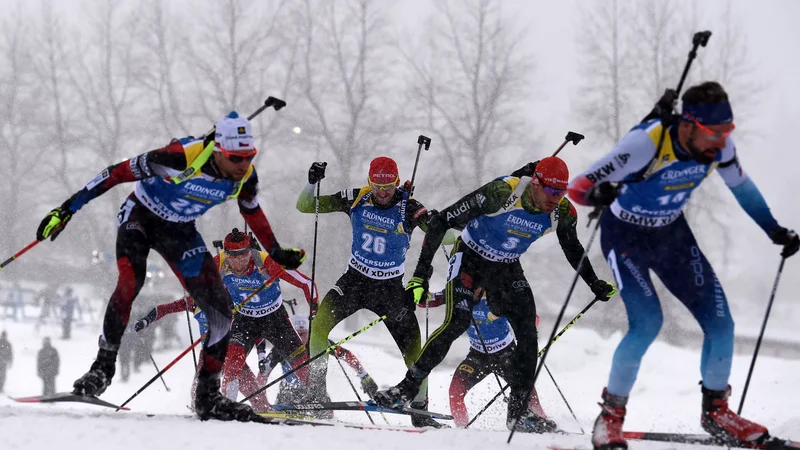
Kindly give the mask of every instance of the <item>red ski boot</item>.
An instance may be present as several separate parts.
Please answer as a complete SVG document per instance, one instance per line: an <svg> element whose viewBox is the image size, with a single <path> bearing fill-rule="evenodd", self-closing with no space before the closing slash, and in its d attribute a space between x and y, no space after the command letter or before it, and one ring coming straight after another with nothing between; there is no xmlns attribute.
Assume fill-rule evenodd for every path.
<svg viewBox="0 0 800 450"><path fill-rule="evenodd" d="M624 438L622 428L626 412L627 397L616 396L609 394L605 388L602 395L604 402L599 404L602 410L595 422L592 437L592 443L595 450L628 449L627 442Z"/></svg>
<svg viewBox="0 0 800 450"><path fill-rule="evenodd" d="M718 391L710 390L702 386L703 397L701 422L703 429L726 445L739 445L744 442L760 444L769 438L768 429L763 426L745 419L741 417L729 409L727 400L731 392L731 387Z"/></svg>

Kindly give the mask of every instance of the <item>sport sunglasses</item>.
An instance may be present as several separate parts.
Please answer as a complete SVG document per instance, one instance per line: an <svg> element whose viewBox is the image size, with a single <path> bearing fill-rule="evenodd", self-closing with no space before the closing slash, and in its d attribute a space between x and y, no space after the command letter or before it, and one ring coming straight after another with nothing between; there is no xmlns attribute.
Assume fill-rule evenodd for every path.
<svg viewBox="0 0 800 450"><path fill-rule="evenodd" d="M245 161L250 162L257 155L258 151L255 147L251 151L245 152L240 151L232 152L227 150L217 144L216 146L223 154L229 161L235 164L241 163Z"/></svg>
<svg viewBox="0 0 800 450"><path fill-rule="evenodd" d="M371 182L369 183L373 190L386 191L390 190L391 188L396 187L396 183L395 182L383 184L373 183L375 182Z"/></svg>
<svg viewBox="0 0 800 450"><path fill-rule="evenodd" d="M690 113L685 111L686 116L700 129L706 134L708 139L714 141L718 141L727 138L735 129L735 124L731 123L731 128L725 131L714 131L697 121L695 117Z"/></svg>

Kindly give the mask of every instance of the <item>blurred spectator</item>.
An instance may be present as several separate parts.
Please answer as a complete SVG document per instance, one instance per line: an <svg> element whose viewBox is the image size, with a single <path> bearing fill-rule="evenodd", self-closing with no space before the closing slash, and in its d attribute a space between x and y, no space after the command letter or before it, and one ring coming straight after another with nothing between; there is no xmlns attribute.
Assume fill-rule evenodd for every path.
<svg viewBox="0 0 800 450"><path fill-rule="evenodd" d="M67 340L71 338L71 328L74 314L76 307L80 310L79 299L74 293L72 287L67 287L61 301L62 325L62 339Z"/></svg>
<svg viewBox="0 0 800 450"><path fill-rule="evenodd" d="M10 316L15 322L25 318L24 303L24 295L18 282L15 282L13 289L8 290L4 313L8 317L8 310L11 309L11 314Z"/></svg>
<svg viewBox="0 0 800 450"><path fill-rule="evenodd" d="M38 375L44 382L43 395L53 394L56 392L55 387L55 379L59 372L60 360L57 350L51 345L51 341L49 337L45 337L43 341L43 348L38 352L37 359L37 367Z"/></svg>
<svg viewBox="0 0 800 450"><path fill-rule="evenodd" d="M37 331L45 323L46 319L50 317L52 306L57 296L55 285L49 285L39 293L35 301L41 306L39 317L37 321L36 328Z"/></svg>
<svg viewBox="0 0 800 450"><path fill-rule="evenodd" d="M13 362L13 351L10 342L8 341L5 329L0 335L0 392L3 392L6 376L6 372L11 366Z"/></svg>

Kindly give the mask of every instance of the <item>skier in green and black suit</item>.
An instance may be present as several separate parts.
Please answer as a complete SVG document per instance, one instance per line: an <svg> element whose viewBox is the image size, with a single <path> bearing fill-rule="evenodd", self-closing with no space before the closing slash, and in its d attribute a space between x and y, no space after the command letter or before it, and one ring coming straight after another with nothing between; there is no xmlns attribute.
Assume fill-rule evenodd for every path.
<svg viewBox="0 0 800 450"><path fill-rule="evenodd" d="M452 253L445 289L447 310L444 324L432 333L417 361L409 368L404 379L397 386L378 392L374 399L381 405L393 407L405 404L414 397L432 369L442 362L454 340L463 334L471 323L472 310L476 303L475 290L481 288L486 291L487 301L492 314L507 318L517 339L517 346L507 380L512 387L508 410L508 427L517 422L517 431L540 432L544 430L541 417L528 410L528 398L532 390L538 350L534 296L523 272L519 259L533 242L551 231L555 230L564 253L572 266L576 268L584 252L576 233L577 217L575 209L565 196L569 176L566 164L558 157L547 157L538 162L533 170L521 177L508 176L495 179L445 209L429 220L426 237L414 275L406 286L408 301L420 302L427 292L432 260L447 230L451 228L464 229ZM589 262L585 261L579 274L599 299L606 300L617 291L612 284L598 279Z"/></svg>

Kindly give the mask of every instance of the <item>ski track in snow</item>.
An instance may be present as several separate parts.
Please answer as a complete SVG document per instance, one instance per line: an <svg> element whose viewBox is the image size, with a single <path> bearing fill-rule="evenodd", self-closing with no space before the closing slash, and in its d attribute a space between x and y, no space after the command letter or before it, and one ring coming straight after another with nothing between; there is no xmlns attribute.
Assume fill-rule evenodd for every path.
<svg viewBox="0 0 800 450"><path fill-rule="evenodd" d="M0 450L34 449L93 450L221 449L257 445L280 447L290 444L296 450L316 449L327 444L332 449L392 450L457 448L461 450L480 450L506 444L505 403L500 399L478 419L471 430L432 430L422 434L331 427L285 426L227 422L202 422L186 413L193 370L191 356L187 356L164 375L171 392L166 392L159 380L130 402L131 413L82 404L18 404L5 397L0 398ZM646 356L628 407L625 430L700 433L699 350L680 349L656 342ZM618 332L607 341L577 326L567 332L548 356L548 365L587 433L599 411L597 401L607 380L612 354L621 336ZM5 395L26 396L41 394L41 381L36 377L35 360L43 336L51 335L63 362L56 389L63 392L88 368L96 352L97 330L74 329L72 341L59 340L56 327L35 331L32 325L3 321L0 328L7 330L16 357L6 382ZM773 435L800 440L800 386L797 382L800 361L759 357L744 409L744 416L767 425ZM354 338L346 347L353 349L382 388L400 381L405 369L399 354L384 331ZM508 448L534 448L591 449L589 436L571 435L536 436L517 433ZM549 378L544 373L536 383L545 409L563 430L580 432ZM156 373L151 364L145 364L125 384L118 373L102 399L119 405ZM454 367L436 369L430 379L431 410L449 413L448 388ZM498 390L494 377L487 377L466 397L470 413L475 415ZM332 401L351 400L355 397L337 364L330 362L329 384ZM735 357L731 383L735 388L730 407L737 408L751 358ZM631 450L714 448L664 443L631 441ZM338 420L364 424L370 423L363 412L336 412ZM161 368L183 349L172 349L153 354ZM411 425L407 416L385 415L392 426ZM450 351L465 355L467 346L458 341ZM362 344L374 339L387 340L385 348ZM371 414L377 425L386 424L380 415ZM335 329L331 337L342 338L346 333ZM257 367L254 353L249 360L251 367ZM269 389L271 401L278 389Z"/></svg>

